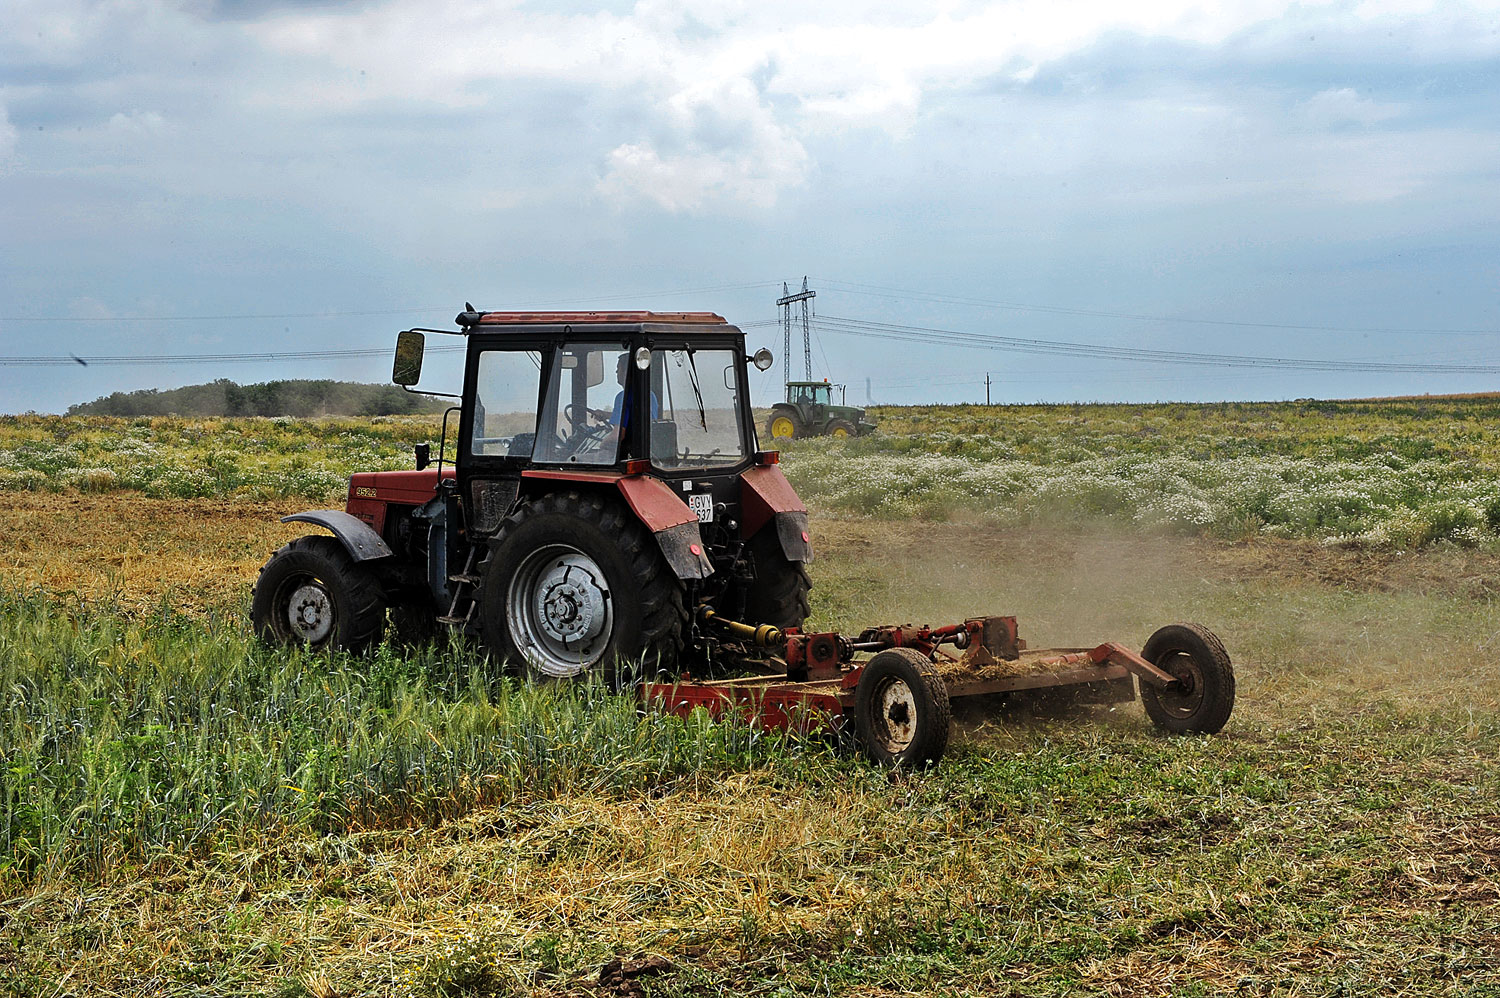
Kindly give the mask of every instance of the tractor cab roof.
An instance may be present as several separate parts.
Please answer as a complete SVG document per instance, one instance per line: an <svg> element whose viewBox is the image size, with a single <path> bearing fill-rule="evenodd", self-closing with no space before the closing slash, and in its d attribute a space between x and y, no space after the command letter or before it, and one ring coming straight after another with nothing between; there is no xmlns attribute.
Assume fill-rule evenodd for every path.
<svg viewBox="0 0 1500 998"><path fill-rule="evenodd" d="M722 316L711 312L596 311L516 312L494 311L479 311L471 309L460 313L454 321L466 331L495 331L497 327L582 326L638 327L685 326L722 326L725 333L736 331Z"/></svg>

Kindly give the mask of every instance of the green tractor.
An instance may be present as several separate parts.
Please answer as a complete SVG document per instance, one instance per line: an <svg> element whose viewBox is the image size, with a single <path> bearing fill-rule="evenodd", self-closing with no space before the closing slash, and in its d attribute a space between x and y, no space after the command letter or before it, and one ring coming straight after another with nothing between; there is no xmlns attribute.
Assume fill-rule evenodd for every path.
<svg viewBox="0 0 1500 998"><path fill-rule="evenodd" d="M842 404L834 405L831 400L832 388L839 387L842 402L844 398L844 385L832 386L826 381L795 381L786 383L786 401L774 404L767 423L767 434L774 439L797 439L810 436L827 435L842 438L866 435L877 427L866 419L865 409Z"/></svg>

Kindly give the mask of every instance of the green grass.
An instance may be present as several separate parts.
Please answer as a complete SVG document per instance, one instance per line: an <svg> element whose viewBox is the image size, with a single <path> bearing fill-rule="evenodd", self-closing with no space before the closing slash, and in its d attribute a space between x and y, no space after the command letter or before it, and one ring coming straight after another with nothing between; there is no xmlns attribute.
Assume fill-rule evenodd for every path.
<svg viewBox="0 0 1500 998"><path fill-rule="evenodd" d="M0 746L6 769L0 784L0 872L30 883L74 876L103 877L120 864L139 864L162 852L200 853L291 832L322 834L361 828L432 824L483 803L517 796L621 791L757 765L781 746L740 724L712 724L639 711L632 699L592 686L533 686L515 682L466 646L405 651L386 645L370 661L266 649L253 642L240 619L182 617L169 608L132 620L98 607L62 615L51 598L0 593Z"/></svg>

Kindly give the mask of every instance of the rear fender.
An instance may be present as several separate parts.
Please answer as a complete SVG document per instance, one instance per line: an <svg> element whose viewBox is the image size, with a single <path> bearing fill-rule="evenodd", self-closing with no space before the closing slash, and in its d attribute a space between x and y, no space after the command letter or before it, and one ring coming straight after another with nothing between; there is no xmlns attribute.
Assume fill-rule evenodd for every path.
<svg viewBox="0 0 1500 998"><path fill-rule="evenodd" d="M617 472L571 472L529 469L522 473L523 478L534 483L538 481L566 482L575 485L616 488L640 522L651 532L670 567L681 580L704 579L713 574L714 568L704 548L697 516L672 490L659 480L648 476L621 474Z"/></svg>
<svg viewBox="0 0 1500 998"><path fill-rule="evenodd" d="M743 536L747 539L754 536L769 524L773 524L784 555L792 562L810 562L813 558L807 509L776 464L750 468L742 476L741 503Z"/></svg>
<svg viewBox="0 0 1500 998"><path fill-rule="evenodd" d="M713 574L714 568L703 546L698 517L674 492L658 479L642 476L621 477L617 483L619 490L634 513L653 534L666 560L680 579L703 579Z"/></svg>
<svg viewBox="0 0 1500 998"><path fill-rule="evenodd" d="M370 526L358 518L341 510L326 509L301 512L282 517L280 522L305 522L324 527L333 533L356 562L372 561L393 556L393 552L381 536Z"/></svg>

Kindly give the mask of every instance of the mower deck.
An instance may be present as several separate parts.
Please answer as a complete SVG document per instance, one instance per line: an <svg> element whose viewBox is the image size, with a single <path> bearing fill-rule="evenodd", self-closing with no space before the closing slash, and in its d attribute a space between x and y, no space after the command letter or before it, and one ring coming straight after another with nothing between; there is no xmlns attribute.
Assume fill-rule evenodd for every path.
<svg viewBox="0 0 1500 998"><path fill-rule="evenodd" d="M785 640L785 669L774 674L705 681L685 675L678 682L648 684L641 690L644 701L684 717L700 707L716 718L732 712L763 728L803 731L853 728L868 754L879 763L936 763L946 745L952 701L1020 691L1102 684L1110 701L1134 700L1137 678L1149 717L1160 727L1179 732L1216 732L1228 718L1234 695L1232 664L1217 637L1197 625L1177 624L1157 630L1140 655L1113 641L1090 647L1028 649L1018 636L1015 617L986 617L940 628L897 626L871 627L852 640L838 634L775 633L766 644ZM744 627L721 621L719 626Z"/></svg>

